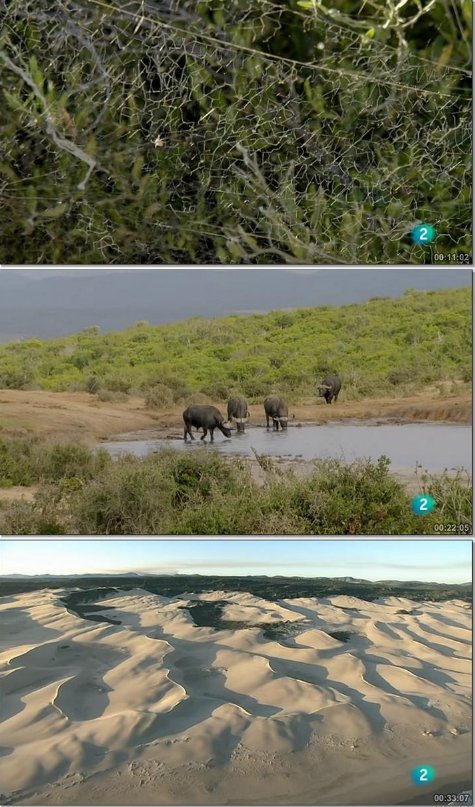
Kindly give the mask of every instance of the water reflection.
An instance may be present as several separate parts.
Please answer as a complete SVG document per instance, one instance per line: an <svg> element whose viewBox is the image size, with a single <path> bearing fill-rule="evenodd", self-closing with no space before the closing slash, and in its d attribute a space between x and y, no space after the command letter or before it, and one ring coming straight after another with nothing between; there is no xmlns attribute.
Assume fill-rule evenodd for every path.
<svg viewBox="0 0 475 807"><path fill-rule="evenodd" d="M290 426L287 432L268 432L265 428L249 427L245 433L238 435L234 431L231 439L226 439L216 432L214 444L199 439L199 434L193 443L186 443L181 439L151 439L112 441L102 444L115 456L124 453L132 453L138 456L143 456L164 446L172 447L179 450L194 451L207 446L222 453L252 456L254 451L260 454L308 460L334 458L349 462L359 458L370 458L374 460L383 454L389 457L394 469L420 466L431 471L439 471L461 467L469 470L472 464L471 451L471 427L467 424L440 424L428 423L406 424L351 424L333 423L321 425L306 425L299 428Z"/></svg>

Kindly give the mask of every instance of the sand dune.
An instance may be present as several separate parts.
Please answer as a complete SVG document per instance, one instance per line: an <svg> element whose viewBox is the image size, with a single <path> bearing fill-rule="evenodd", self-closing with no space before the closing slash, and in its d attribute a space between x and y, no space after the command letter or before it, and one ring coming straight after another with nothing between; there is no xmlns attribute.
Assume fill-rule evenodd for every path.
<svg viewBox="0 0 475 807"><path fill-rule="evenodd" d="M3 804L384 804L408 802L421 794L411 783L410 771L419 763L434 766L438 777L433 793L445 785L467 785L471 769L471 609L464 602L418 603L396 596L370 603L352 597L304 598L270 602L246 593L219 592L168 599L138 589L107 597L104 614L121 621L118 625L87 620L66 609L58 591L46 590L0 599L0 686L4 696L0 732L0 776ZM186 606L196 601L222 602L222 629L196 626ZM281 629L283 633L268 632L269 624Z"/></svg>

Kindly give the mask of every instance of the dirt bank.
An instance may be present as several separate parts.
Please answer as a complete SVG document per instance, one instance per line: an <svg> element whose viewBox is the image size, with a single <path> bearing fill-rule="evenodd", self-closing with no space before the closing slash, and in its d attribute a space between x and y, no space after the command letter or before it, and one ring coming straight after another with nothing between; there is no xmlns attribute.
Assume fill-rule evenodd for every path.
<svg viewBox="0 0 475 807"><path fill-rule="evenodd" d="M153 429L181 428L183 405L155 412L145 409L143 398L132 397L120 402L101 402L93 395L86 393L65 393L42 391L0 390L0 436L37 434L50 437L55 440L78 439L91 445L124 432ZM423 421L470 422L472 403L470 393L448 396L442 396L436 392L426 392L419 395L402 398L379 398L361 401L340 401L335 405L326 405L323 401L309 400L296 405L291 405L289 414L297 422L324 422L344 419L395 418L401 421ZM251 420L255 423L264 422L262 404L250 405ZM225 413L226 405L222 402L215 403Z"/></svg>

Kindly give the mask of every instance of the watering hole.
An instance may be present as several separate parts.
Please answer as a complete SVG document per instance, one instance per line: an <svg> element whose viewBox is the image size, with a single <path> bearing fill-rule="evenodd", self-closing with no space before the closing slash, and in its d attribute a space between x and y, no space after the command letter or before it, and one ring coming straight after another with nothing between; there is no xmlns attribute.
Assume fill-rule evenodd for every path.
<svg viewBox="0 0 475 807"><path fill-rule="evenodd" d="M199 439L202 432L193 432L196 436L193 442L184 442L183 438L156 437L156 431L148 438L143 432L140 439L125 439L105 442L101 444L114 456L124 453L130 453L142 457L163 447L169 447L184 451L194 451L204 447L216 450L227 455L253 456L255 451L260 454L291 459L309 460L333 458L348 462L363 458L377 459L382 455L389 457L393 470L421 467L432 472L462 468L470 472L472 465L472 430L469 424L414 423L404 424L348 423L339 422L322 425L304 425L297 427L290 423L287 432L274 432L261 427L248 426L244 434L238 434L234 430L231 438L227 439L216 429L214 442Z"/></svg>

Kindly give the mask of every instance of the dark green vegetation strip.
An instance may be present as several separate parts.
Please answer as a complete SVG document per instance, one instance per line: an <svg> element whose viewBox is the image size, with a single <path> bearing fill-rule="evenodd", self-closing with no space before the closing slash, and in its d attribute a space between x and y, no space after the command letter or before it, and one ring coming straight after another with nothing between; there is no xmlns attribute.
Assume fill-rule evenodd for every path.
<svg viewBox="0 0 475 807"><path fill-rule="evenodd" d="M328 635L333 638L337 640L345 643L349 641L354 634L354 633L346 631L334 631L332 632L328 631Z"/></svg>
<svg viewBox="0 0 475 807"><path fill-rule="evenodd" d="M116 625L122 624L120 620L116 620L102 613L104 609L100 607L95 608L91 607L87 609L82 608L79 604L72 608L68 608L74 613L81 618L91 621ZM101 613L94 613L99 610Z"/></svg>
<svg viewBox="0 0 475 807"><path fill-rule="evenodd" d="M314 473L305 479L299 479L289 472L284 475L272 466L263 487L257 487L244 460L227 458L213 451L199 450L186 457L182 452L164 449L143 459L128 455L114 461L105 451L98 455L85 448L78 452L76 446L43 447L41 442L1 440L2 484L19 484L39 479L41 484L32 502L22 500L3 502L0 511L0 533L8 535L82 534L103 535L251 535L258 534L342 535L396 535L435 534L434 525L442 523L455 525L449 534L470 535L472 508L471 492L460 476L421 479L421 488L435 499L437 506L433 513L422 518L411 513L410 497L403 486L389 474L389 459L382 457L376 462L361 460L348 465L336 460L316 460Z"/></svg>
<svg viewBox="0 0 475 807"><path fill-rule="evenodd" d="M437 252L471 253L471 1L403 4L362 3L357 0L249 0L181 0L177 3L108 2L101 0L11 0L3 7L0 40L0 94L2 106L0 164L2 219L0 263L76 264L281 263L434 263L433 249L413 245L407 235L414 223L433 223L438 231Z"/></svg>
<svg viewBox="0 0 475 807"><path fill-rule="evenodd" d="M102 622L114 625L118 625L123 624L119 621L101 613L106 610L114 610L113 606L90 605L83 604L86 602L93 602L98 599L113 593L119 593L119 588L102 587L95 589L91 589L79 592L71 592L60 599L71 612L83 619L96 622Z"/></svg>
<svg viewBox="0 0 475 807"><path fill-rule="evenodd" d="M315 383L327 372L339 372L343 379L343 395L346 400L419 391L424 385L455 380L468 383L471 379L471 289L463 288L428 292L409 291L400 299L376 298L364 303L335 307L325 306L249 316L229 316L212 320L196 318L184 322L156 327L143 322L123 331L103 335L94 327L73 336L44 341L32 339L0 346L0 387L17 389L86 390L104 400L134 392L145 395L147 406L161 408L183 401L193 393L201 392L215 399L224 399L235 390L259 401L273 388L278 388L291 399L315 394Z"/></svg>
<svg viewBox="0 0 475 807"><path fill-rule="evenodd" d="M264 638L271 640L285 639L302 632L309 625L302 620L295 623L284 620L277 622L263 622L255 624L240 620L228 620L223 617L222 610L227 603L226 599L220 601L206 602L198 601L186 606L180 606L183 610L187 610L192 617L195 625L201 627L210 627L216 630L230 630L257 629L262 630Z"/></svg>
<svg viewBox="0 0 475 807"><path fill-rule="evenodd" d="M47 580L40 579L0 580L0 592L3 596L55 587L62 589L73 585L80 589L64 596L63 600L69 608L76 608L79 603L94 602L110 593L139 588L164 597L181 597L185 591L190 599L190 593L198 594L215 591L246 592L269 601L306 597L324 598L335 595L346 595L370 602L382 597L396 596L417 601L443 601L456 598L468 603L472 603L472 585L410 582L350 582L329 578L314 578L253 576L249 577L229 576L191 575L141 577L127 578L123 576L86 576L78 578L64 577ZM212 603L202 603L208 607L206 617L209 621L212 615L217 623L220 617ZM193 620L197 624L194 611Z"/></svg>

